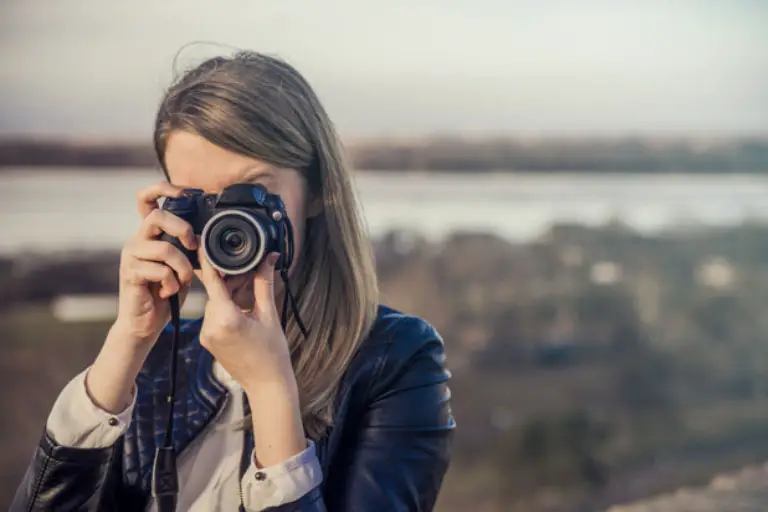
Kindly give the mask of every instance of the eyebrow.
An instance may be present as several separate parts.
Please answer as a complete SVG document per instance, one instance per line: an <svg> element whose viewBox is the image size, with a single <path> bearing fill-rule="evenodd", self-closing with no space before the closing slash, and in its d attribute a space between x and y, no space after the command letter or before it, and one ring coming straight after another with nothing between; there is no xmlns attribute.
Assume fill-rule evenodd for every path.
<svg viewBox="0 0 768 512"><path fill-rule="evenodd" d="M246 169L243 179L247 181L257 180L263 178L269 178L274 176L275 174L274 170L268 167L260 166L256 167L252 167Z"/></svg>

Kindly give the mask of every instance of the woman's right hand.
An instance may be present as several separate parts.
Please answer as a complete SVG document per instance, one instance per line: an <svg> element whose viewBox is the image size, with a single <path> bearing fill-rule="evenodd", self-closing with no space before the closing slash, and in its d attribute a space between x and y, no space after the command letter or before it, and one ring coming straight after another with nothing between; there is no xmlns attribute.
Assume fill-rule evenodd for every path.
<svg viewBox="0 0 768 512"><path fill-rule="evenodd" d="M173 214L158 208L157 201L159 197L179 197L183 190L166 182L161 182L137 192L138 208L143 220L140 228L129 240L122 250L119 275L119 298L118 313L115 325L120 332L141 344L153 344L170 318L169 297L178 292L182 305L190 288L193 277L193 269L187 257L179 250L167 241L158 240L159 236L164 233L177 237L187 249L197 250L197 240L190 224Z"/></svg>
<svg viewBox="0 0 768 512"><path fill-rule="evenodd" d="M167 298L178 291L181 305L190 287L193 273L190 263L183 254L169 243L156 239L162 232L178 237L187 248L194 249L198 245L191 226L180 218L159 209L157 203L159 197L180 197L182 189L163 182L141 190L137 195L139 211L143 219L140 229L126 244L122 252L120 266L118 315L98 355L86 376L86 390L92 402L102 409L111 413L120 413L130 405L136 378L146 357L170 318L170 310Z"/></svg>

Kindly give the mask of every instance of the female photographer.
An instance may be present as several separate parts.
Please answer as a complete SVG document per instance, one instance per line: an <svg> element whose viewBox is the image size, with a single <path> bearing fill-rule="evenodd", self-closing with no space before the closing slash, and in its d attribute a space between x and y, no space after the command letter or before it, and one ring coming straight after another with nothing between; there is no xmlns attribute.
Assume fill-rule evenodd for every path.
<svg viewBox="0 0 768 512"><path fill-rule="evenodd" d="M261 54L244 51L233 56L209 59L185 74L166 92L157 115L153 140L166 180L137 194L142 223L121 254L118 314L94 363L67 384L52 408L41 440L11 510L155 511L162 507L152 493L155 452L163 443L167 415L172 333L168 298L177 293L182 303L195 275L203 284L209 296L203 319L181 322L172 423L173 446L178 456L177 511L287 510L296 511L431 511L449 463L453 428L442 341L427 323L379 304L372 252L359 216L350 173L332 124L306 80L287 63ZM186 187L216 194L230 184L258 184L281 198L293 227L295 255L285 283L275 269L278 253L269 254L253 271L231 277L212 268L190 223L157 206L159 197L179 198ZM160 238L164 233L178 238L187 250L198 251L200 270L176 247ZM294 292L296 309L285 313L284 296ZM281 315L289 317L284 330Z"/></svg>

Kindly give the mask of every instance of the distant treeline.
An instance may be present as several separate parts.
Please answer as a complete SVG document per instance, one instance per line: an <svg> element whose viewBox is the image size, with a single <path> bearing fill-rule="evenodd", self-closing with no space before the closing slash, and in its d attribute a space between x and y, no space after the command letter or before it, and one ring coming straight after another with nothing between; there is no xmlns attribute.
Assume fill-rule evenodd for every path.
<svg viewBox="0 0 768 512"><path fill-rule="evenodd" d="M92 143L86 142L23 140L0 140L0 166L102 167L151 167L157 165L157 160L151 144L117 142L111 143Z"/></svg>
<svg viewBox="0 0 768 512"><path fill-rule="evenodd" d="M503 138L469 139L458 137L395 140L381 139L346 144L356 169L399 171L518 171L677 172L768 172L768 138L694 139L686 138L527 139ZM156 158L151 145L139 143L99 143L29 140L0 140L0 166L148 167L156 165Z"/></svg>

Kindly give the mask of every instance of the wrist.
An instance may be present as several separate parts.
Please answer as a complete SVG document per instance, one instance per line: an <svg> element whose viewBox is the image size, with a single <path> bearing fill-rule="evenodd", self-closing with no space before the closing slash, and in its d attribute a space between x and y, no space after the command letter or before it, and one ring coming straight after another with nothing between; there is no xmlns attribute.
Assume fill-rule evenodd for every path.
<svg viewBox="0 0 768 512"><path fill-rule="evenodd" d="M104 344L90 368L86 376L86 390L90 398L98 407L111 413L117 413L124 410L131 401L136 378L152 344L143 345L122 332L119 327L113 325L108 334Z"/></svg>
<svg viewBox="0 0 768 512"><path fill-rule="evenodd" d="M269 364L266 360L260 358L258 354L242 354L243 360L251 362L247 366L251 370L240 372L247 376L239 382L241 386L248 396L256 400L273 395L290 398L294 395L298 396L298 386L288 350L283 354L270 358Z"/></svg>
<svg viewBox="0 0 768 512"><path fill-rule="evenodd" d="M305 450L307 444L301 417L297 386L294 376L286 382L273 382L259 385L246 391L252 412L251 418L254 441L253 461L258 468L269 467L289 459Z"/></svg>
<svg viewBox="0 0 768 512"><path fill-rule="evenodd" d="M163 329L161 328L155 332L148 333L142 332L138 332L131 321L125 321L118 317L112 325L109 331L107 339L107 343L114 339L115 344L120 346L130 351L139 352L147 351L157 341Z"/></svg>
<svg viewBox="0 0 768 512"><path fill-rule="evenodd" d="M284 408L288 406L298 409L299 405L299 397L298 386L292 370L289 374L281 374L277 378L270 380L261 380L243 383L242 386L247 396L252 409L263 408L271 411L274 407Z"/></svg>

